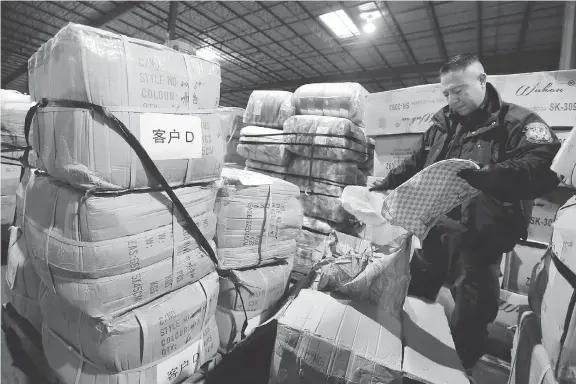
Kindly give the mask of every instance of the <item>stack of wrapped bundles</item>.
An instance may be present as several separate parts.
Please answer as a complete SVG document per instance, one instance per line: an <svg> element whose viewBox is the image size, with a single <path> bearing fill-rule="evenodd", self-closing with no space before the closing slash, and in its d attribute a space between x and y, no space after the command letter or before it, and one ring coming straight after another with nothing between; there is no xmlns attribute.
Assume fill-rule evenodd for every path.
<svg viewBox="0 0 576 384"><path fill-rule="evenodd" d="M11 90L1 90L0 111L1 137L1 186L0 193L1 229L1 236L4 242L8 242L9 236L8 228L13 221L16 203L16 199L15 194L22 170L22 166L21 159L27 146L24 130L25 120L26 114L33 105L30 96Z"/></svg>
<svg viewBox="0 0 576 384"><path fill-rule="evenodd" d="M282 91L254 91L250 96L244 116L244 123L245 127L241 130L239 143L237 147L238 154L246 159L246 169L266 174L283 179L292 155L287 150L283 140L283 135L282 131L285 121L294 115L295 109L292 92Z"/></svg>
<svg viewBox="0 0 576 384"><path fill-rule="evenodd" d="M228 163L243 165L245 161L243 157L238 154L236 148L238 144L240 136L240 132L243 126L243 118L245 110L241 108L227 107L219 107L218 111L220 118L223 135L226 139L225 154L225 162Z"/></svg>
<svg viewBox="0 0 576 384"><path fill-rule="evenodd" d="M217 229L216 238L218 265L222 276L216 318L220 335L220 350L224 353L231 351L243 336L268 319L273 312L275 306L285 293L293 265L293 260L296 249L296 237L301 229L303 216L298 187L280 179L248 171L229 168L223 168L223 184L218 192L216 203Z"/></svg>
<svg viewBox="0 0 576 384"><path fill-rule="evenodd" d="M47 99L36 110L32 119L30 139L39 171L25 174L17 220L24 237L27 253L45 288L39 298L43 321L42 332L43 347L49 365L63 383L180 383L216 355L219 337L214 315L220 284L216 269L215 245L216 219L214 207L224 156L224 137L217 111L220 81L219 65L159 45L84 26L68 24L29 60L30 89L34 100Z"/></svg>
<svg viewBox="0 0 576 384"><path fill-rule="evenodd" d="M343 189L349 185L366 185L367 177L373 167L374 142L367 138L363 127L364 121L365 99L368 93L359 83L340 83L338 84L312 84L303 86L297 89L294 95L297 115L290 118L284 124L284 143L293 156L287 168L286 180L300 187L305 216L324 222L329 231L309 231L300 237L299 245L300 251L298 255L309 259L295 262L300 268L298 272L307 273L308 269L299 266L309 266L314 259L310 249L314 249L321 238L321 234L342 227L355 228L355 219L343 209L340 199Z"/></svg>

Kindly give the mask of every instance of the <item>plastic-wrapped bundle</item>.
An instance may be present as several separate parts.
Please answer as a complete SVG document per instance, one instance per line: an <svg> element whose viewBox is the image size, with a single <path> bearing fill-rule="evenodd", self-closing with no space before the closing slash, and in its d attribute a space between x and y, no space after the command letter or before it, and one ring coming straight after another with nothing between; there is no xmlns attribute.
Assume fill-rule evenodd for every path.
<svg viewBox="0 0 576 384"><path fill-rule="evenodd" d="M329 244L325 248L325 255L326 259L322 261L323 266L318 270L318 289L341 293L353 299L369 302L376 305L382 310L394 316L399 318L407 294L410 277L409 267L412 248L412 235L405 235L386 245L375 248L370 242L359 238L336 232L330 236Z"/></svg>
<svg viewBox="0 0 576 384"><path fill-rule="evenodd" d="M29 95L22 94L16 91L10 90L1 90L0 111L1 141L3 149L19 149L27 146L24 133L24 126L26 114L34 104Z"/></svg>
<svg viewBox="0 0 576 384"><path fill-rule="evenodd" d="M241 339L241 331L244 321L248 322L246 331L247 335L272 315L275 306L282 298L286 290L293 264L291 258L279 264L266 266L255 269L230 272L233 276L229 279L224 277L220 281L220 292L218 300L218 305L215 316L220 336L220 351L229 352ZM232 281L236 281L237 288Z"/></svg>
<svg viewBox="0 0 576 384"><path fill-rule="evenodd" d="M38 301L40 292L43 290L44 286L34 269L31 260L28 255L23 235L19 228L12 226L9 230L9 238L8 255L6 277L6 292L7 298L18 314L19 314L31 323L34 328L40 333L42 329L42 316Z"/></svg>
<svg viewBox="0 0 576 384"><path fill-rule="evenodd" d="M243 108L227 107L218 107L218 113L220 117L221 127L224 137L228 137L240 138L240 132L244 125L243 122L243 116L245 111Z"/></svg>
<svg viewBox="0 0 576 384"><path fill-rule="evenodd" d="M289 151L304 157L337 161L355 161L364 164L368 159L368 142L364 130L347 119L334 117L316 116L294 116L287 120L284 126L284 139Z"/></svg>
<svg viewBox="0 0 576 384"><path fill-rule="evenodd" d="M228 168L224 168L223 174L224 185L219 189L215 210L217 217L216 241L218 249L219 268L224 270L246 268L269 264L278 260L292 257L296 247L295 238L302 225L303 212L299 197L299 189L294 185L277 178L272 178L258 173Z"/></svg>
<svg viewBox="0 0 576 384"><path fill-rule="evenodd" d="M295 114L295 107L293 97L293 93L285 91L263 90L255 90L250 96L245 112L243 120L245 124L275 128L282 128L286 120Z"/></svg>
<svg viewBox="0 0 576 384"><path fill-rule="evenodd" d="M252 171L264 174L272 177L276 177L282 179L286 179L287 169L289 169L285 166L274 165L253 160L246 160L246 171Z"/></svg>
<svg viewBox="0 0 576 384"><path fill-rule="evenodd" d="M33 100L39 101L44 98L51 100L70 100L88 102L108 107L134 107L146 112L171 111L185 112L217 108L220 94L221 72L219 64L194 56L178 52L163 45L124 36L108 31L77 24L69 23L47 42L29 59L28 64L30 92Z"/></svg>
<svg viewBox="0 0 576 384"><path fill-rule="evenodd" d="M249 126L242 129L241 133L240 142L237 147L237 152L245 158L275 165L286 165L290 162L292 155L287 149L283 141L282 131L274 129L253 126Z"/></svg>
<svg viewBox="0 0 576 384"><path fill-rule="evenodd" d="M298 156L292 161L288 167L288 174L292 176L298 176L321 182L333 182L348 185L364 185L366 182L366 178L359 168L358 164L353 162L337 162L328 160L312 159Z"/></svg>
<svg viewBox="0 0 576 384"><path fill-rule="evenodd" d="M38 109L32 122L30 143L38 157L37 167L47 172L54 177L78 188L102 190L116 190L137 189L160 186L159 181L149 177L141 161L136 153L117 131L117 127L110 121L85 108L65 108L54 106L46 106ZM140 142L168 183L172 187L195 183L218 181L224 162L224 138L221 133L220 119L217 113L201 112L190 114L155 114L116 110L114 114Z"/></svg>
<svg viewBox="0 0 576 384"><path fill-rule="evenodd" d="M302 204L307 216L310 216L337 223L344 223L348 220L352 219L352 216L343 208L341 200L337 197L319 195L302 193L301 198Z"/></svg>
<svg viewBox="0 0 576 384"><path fill-rule="evenodd" d="M174 352L152 363L136 369L115 373L101 370L89 361L52 331L44 324L42 332L42 344L48 364L56 373L59 379L65 384L92 384L96 383L117 384L155 384L180 383L197 371L206 363L214 359L217 353L219 337L216 323L213 316L197 336L190 340L186 349ZM142 354L150 352L143 349Z"/></svg>
<svg viewBox="0 0 576 384"><path fill-rule="evenodd" d="M57 297L51 290L46 289L41 298L41 307L46 326L55 334L82 354L87 359L102 371L114 373L135 369L155 362L169 355L183 350L190 346L190 342L198 337L213 317L216 309L219 289L219 277L215 271L200 280L161 297L147 304L116 317L102 319L92 318L83 314L77 309L68 305Z"/></svg>
<svg viewBox="0 0 576 384"><path fill-rule="evenodd" d="M295 103L298 115L316 115L346 118L359 126L364 126L365 113L366 109L366 99L369 93L363 86L357 83L319 83L317 84L309 84L301 86L295 91L294 96Z"/></svg>
<svg viewBox="0 0 576 384"><path fill-rule="evenodd" d="M313 266L324 256L324 248L328 235L326 234L311 231L303 227L296 240L297 244L297 249L295 257L293 270L303 274L308 274Z"/></svg>
<svg viewBox="0 0 576 384"><path fill-rule="evenodd" d="M23 197L22 227L29 255L33 258L34 266L41 278L48 287L53 288L67 302L94 317L103 316L139 306L183 285L195 282L215 269L215 265L181 224L181 218L168 196L163 192L148 192L88 195L48 176L30 174ZM216 218L213 212L217 189L214 184L204 186L184 187L173 190L207 239L213 239L215 232Z"/></svg>

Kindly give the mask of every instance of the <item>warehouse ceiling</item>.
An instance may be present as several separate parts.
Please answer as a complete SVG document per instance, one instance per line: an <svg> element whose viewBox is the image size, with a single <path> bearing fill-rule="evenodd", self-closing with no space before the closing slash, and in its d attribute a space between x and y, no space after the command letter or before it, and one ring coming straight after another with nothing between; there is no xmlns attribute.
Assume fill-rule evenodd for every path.
<svg viewBox="0 0 576 384"><path fill-rule="evenodd" d="M438 68L449 56L459 53L478 53L490 74L515 73L558 69L564 6L563 2L534 1L526 2L420 1L362 2L316 1L290 2L122 2L104 1L74 2L2 1L1 48L1 65L2 87L26 92L27 86L27 60L44 43L69 22L91 25L139 39L162 43L169 37L169 27L174 38L191 44L201 55L212 57L222 65L221 105L244 107L253 89L296 89L299 85L315 82L356 81L361 83L371 92L375 92L435 82ZM339 21L334 29L330 29L333 18Z"/></svg>

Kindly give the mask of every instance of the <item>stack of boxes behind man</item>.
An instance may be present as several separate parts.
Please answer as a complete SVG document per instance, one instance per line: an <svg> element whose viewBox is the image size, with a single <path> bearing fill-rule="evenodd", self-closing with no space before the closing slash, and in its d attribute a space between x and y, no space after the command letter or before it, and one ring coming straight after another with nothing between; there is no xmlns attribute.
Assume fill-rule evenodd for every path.
<svg viewBox="0 0 576 384"><path fill-rule="evenodd" d="M316 248L322 245L326 235L333 230L355 235L354 218L343 209L340 199L344 187L348 185L364 185L373 165L373 143L366 136L364 129L365 102L368 92L358 83L307 84L297 89L294 95L297 115L287 120L284 126L284 140L288 150L294 155L288 167L286 180L300 187L305 217L304 229L298 239L298 250L294 271L306 275L321 253Z"/></svg>
<svg viewBox="0 0 576 384"><path fill-rule="evenodd" d="M32 120L30 140L40 173L27 174L21 195L18 221L25 243L23 248L46 287L39 297L43 319L42 335L44 351L49 364L63 383L178 383L216 355L219 337L214 316L219 289L214 242L216 218L213 212L217 190L214 182L220 178L223 162L224 138L216 109L219 97L220 65L177 52L167 47L84 26L68 24L29 60L30 89L33 100L49 100L38 105Z"/></svg>
<svg viewBox="0 0 576 384"><path fill-rule="evenodd" d="M220 290L216 319L220 336L220 350L224 353L230 352L244 337L272 315L276 309L275 306L284 295L292 271L294 255L296 251L296 237L301 230L303 215L302 206L299 200L299 188L283 180L254 172L225 167L222 175L223 181L216 201L218 266L221 275Z"/></svg>
<svg viewBox="0 0 576 384"><path fill-rule="evenodd" d="M542 377L541 382L548 384L567 384L576 382L576 225L576 197L572 197L557 212L553 226L551 245L540 262L534 269L532 274L529 295L530 311L523 313L519 323L519 329L515 337L513 355L513 367L511 375L511 384L528 383L530 377ZM576 126L557 155L551 167L563 180L563 184L576 190Z"/></svg>

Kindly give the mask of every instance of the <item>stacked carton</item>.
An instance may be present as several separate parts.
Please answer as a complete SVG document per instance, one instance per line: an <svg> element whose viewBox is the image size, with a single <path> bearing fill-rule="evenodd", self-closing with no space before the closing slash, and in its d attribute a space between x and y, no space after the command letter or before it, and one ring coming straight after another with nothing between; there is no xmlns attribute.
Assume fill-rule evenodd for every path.
<svg viewBox="0 0 576 384"><path fill-rule="evenodd" d="M296 236L301 230L303 214L299 196L299 188L285 181L250 171L226 168L223 172L223 184L219 190L216 203L217 227L216 241L218 253L218 267L222 276L216 318L220 335L220 350L224 353L230 352L245 336L270 317L275 311L275 306L284 295L292 269L294 256L296 249Z"/></svg>
<svg viewBox="0 0 576 384"><path fill-rule="evenodd" d="M542 377L546 376L549 383L569 384L576 381L576 249L574 245L576 240L576 197L572 197L558 210L553 225L553 232L550 246L541 260L533 270L529 296L530 306L533 312L526 313L520 323L526 323L524 332L517 335L518 345L531 334L536 335L524 349L532 352L532 366L526 365L526 359L522 358L522 352L518 346L515 366L511 382L520 383L529 382L523 379L528 371L531 376ZM576 144L576 129L573 129L569 138L554 160L552 168L564 181L567 186L575 187L570 178L576 162L576 157L573 149Z"/></svg>
<svg viewBox="0 0 576 384"><path fill-rule="evenodd" d="M244 122L245 126L241 131L240 141L237 147L238 154L246 159L246 169L284 179L291 159L291 155L283 142L283 127L286 120L295 114L295 109L292 92L283 91L254 91L251 95L244 116Z"/></svg>
<svg viewBox="0 0 576 384"><path fill-rule="evenodd" d="M40 172L26 174L20 195L17 222L23 235L26 253L45 287L38 295L43 322L42 333L43 347L49 365L63 383L174 383L182 381L215 356L219 337L214 315L219 289L219 277L215 270L214 239L216 228L214 209L218 181L223 167L224 138L216 109L219 97L220 67L216 64L183 54L163 46L80 25L68 24L29 60L30 89L34 100L48 99L35 110L31 126L31 143Z"/></svg>

